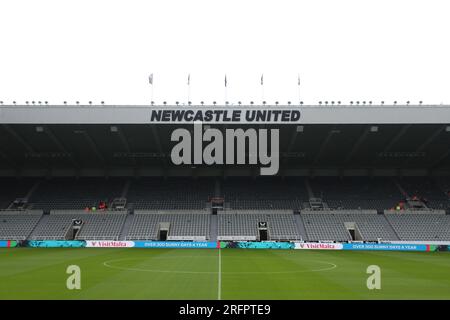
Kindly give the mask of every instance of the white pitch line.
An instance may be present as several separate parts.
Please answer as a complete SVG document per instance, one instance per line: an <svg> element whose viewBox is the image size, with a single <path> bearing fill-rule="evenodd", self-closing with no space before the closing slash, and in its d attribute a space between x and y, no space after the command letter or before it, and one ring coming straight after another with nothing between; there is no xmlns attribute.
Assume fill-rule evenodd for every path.
<svg viewBox="0 0 450 320"><path fill-rule="evenodd" d="M221 300L221 274L222 276L221 267L221 250L219 247L219 259L218 276L218 300Z"/></svg>

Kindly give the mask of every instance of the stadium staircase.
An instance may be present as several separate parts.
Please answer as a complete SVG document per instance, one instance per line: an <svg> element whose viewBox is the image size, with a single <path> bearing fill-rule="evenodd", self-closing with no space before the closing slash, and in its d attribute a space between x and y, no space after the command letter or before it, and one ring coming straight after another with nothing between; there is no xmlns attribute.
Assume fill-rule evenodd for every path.
<svg viewBox="0 0 450 320"><path fill-rule="evenodd" d="M394 183L397 187L403 196L404 198L408 198L409 196L405 189L401 186L400 182L396 179L394 179Z"/></svg>
<svg viewBox="0 0 450 320"><path fill-rule="evenodd" d="M128 179L125 184L121 194L121 198L127 198L128 192L130 188L131 182L131 181L132 180Z"/></svg>
<svg viewBox="0 0 450 320"><path fill-rule="evenodd" d="M210 241L217 241L218 231L218 219L217 215L211 215L210 218Z"/></svg>
<svg viewBox="0 0 450 320"><path fill-rule="evenodd" d="M313 198L315 198L314 193L311 186L309 182L309 179L305 179L305 186L308 193L308 199Z"/></svg>
<svg viewBox="0 0 450 320"><path fill-rule="evenodd" d="M389 228L392 233L392 234L396 236L396 239L393 240L401 240L398 234L387 217L386 217L384 213L383 216L384 218L387 222L386 227Z"/></svg>
<svg viewBox="0 0 450 320"><path fill-rule="evenodd" d="M124 241L125 241L132 224L134 219L134 215L132 214L127 214L126 220L125 221L123 225L119 236L119 240Z"/></svg>
<svg viewBox="0 0 450 320"><path fill-rule="evenodd" d="M307 240L307 235L306 231L302 217L300 213L296 213L295 212L294 217L297 227L298 231L301 237L301 240Z"/></svg>
<svg viewBox="0 0 450 320"><path fill-rule="evenodd" d="M38 226L47 224L49 217L49 215L47 214L42 214L40 219L33 229L32 231L28 236L27 240L32 239L36 234L36 230L39 230Z"/></svg>

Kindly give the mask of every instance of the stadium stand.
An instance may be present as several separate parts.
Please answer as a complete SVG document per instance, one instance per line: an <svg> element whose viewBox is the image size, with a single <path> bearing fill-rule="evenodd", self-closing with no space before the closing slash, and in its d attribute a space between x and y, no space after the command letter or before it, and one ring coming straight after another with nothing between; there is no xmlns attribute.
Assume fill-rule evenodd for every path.
<svg viewBox="0 0 450 320"><path fill-rule="evenodd" d="M0 180L0 209L5 209L9 208L15 199L22 198L26 198L27 194L32 187L36 182L36 180L31 178L16 178L2 177Z"/></svg>
<svg viewBox="0 0 450 320"><path fill-rule="evenodd" d="M349 241L353 240L376 241L380 239L387 240L399 240L389 223L385 218L384 215L378 214L373 210L357 211L359 210L336 210L334 211L326 211L311 213L307 211L302 212L302 217L307 234L307 238L312 241ZM353 238L349 230L354 230L355 233Z"/></svg>
<svg viewBox="0 0 450 320"><path fill-rule="evenodd" d="M302 208L302 202L308 199L308 194L305 186L305 182L303 178L268 178L260 177L256 179L240 178L231 178L225 179L222 183L222 194L228 207L235 210L244 209L260 209L264 210L271 209L288 209L293 210Z"/></svg>
<svg viewBox="0 0 450 320"><path fill-rule="evenodd" d="M268 235L268 239L273 240L300 240L302 237L299 232L292 211L286 210L227 210L218 215L218 235L220 240L236 240L240 239L245 240L259 240L258 227L259 222L267 223Z"/></svg>
<svg viewBox="0 0 450 320"><path fill-rule="evenodd" d="M112 178L107 179L103 178L82 178L78 179L68 178L53 178L55 179L42 180L29 201L33 204L33 209L41 209L47 211L54 210L67 209L71 210L78 209L83 209L87 207L97 207L100 201L105 201L109 202L116 198L121 196L125 184L125 180Z"/></svg>
<svg viewBox="0 0 450 320"><path fill-rule="evenodd" d="M398 181L407 194L409 198L417 197L423 201L426 207L434 209L443 210L447 209L449 205L449 199L448 192L446 192L446 183L445 179L440 187L439 182L433 179L421 177L405 177Z"/></svg>
<svg viewBox="0 0 450 320"><path fill-rule="evenodd" d="M167 228L167 240L204 240L209 239L210 215L208 211L196 210L183 210L179 212L176 210L167 211L147 210L136 210L134 216L130 229L126 238L128 240L160 240L160 230Z"/></svg>
<svg viewBox="0 0 450 320"><path fill-rule="evenodd" d="M25 240L31 233L38 223L42 215L42 211L11 211L0 211L0 240Z"/></svg>
<svg viewBox="0 0 450 320"><path fill-rule="evenodd" d="M347 177L343 178L335 177L317 177L310 180L310 184L313 192L316 197L320 197L327 205L330 209L365 209L382 210L393 207L399 201L404 197L391 178L373 177L374 178L364 177Z"/></svg>
<svg viewBox="0 0 450 320"><path fill-rule="evenodd" d="M145 178L133 180L128 191L127 198L129 203L133 204L134 209L141 210L200 210L205 208L209 198L214 197L214 179L202 179L194 180L190 178L170 178L166 179L158 177L153 178Z"/></svg>
<svg viewBox="0 0 450 320"><path fill-rule="evenodd" d="M76 234L76 239L83 240L118 240L121 231L126 218L126 211L109 211L93 213L88 213L81 210L55 210L49 215L45 215L30 237L31 240L41 240L45 239L58 240L63 240L72 238L70 231L72 226L73 220L82 220L82 225L80 231Z"/></svg>
<svg viewBox="0 0 450 320"><path fill-rule="evenodd" d="M0 213L0 238L9 240L40 239L69 239L74 237L70 232L73 219L82 219L83 225L74 238L88 240L161 240L161 230L166 232L165 237L169 240L259 239L258 222L267 222L268 239L275 240L343 241L359 240L363 241L394 240L450 240L450 228L449 215L445 215L449 200L447 191L450 184L447 178L404 177L398 179L386 177L343 177L287 178L273 177L212 179L202 177L197 179L187 178L143 178L139 179L119 178L81 178L27 179L5 178L0 183L4 207L12 208L17 199L25 201L26 206L20 210L7 210ZM116 203L117 210L84 211L84 207L98 206L101 201ZM207 202L217 195L222 195L226 206L217 210L217 217ZM425 208L414 208L405 198L418 196L425 201ZM405 207L395 211L389 210L400 201L406 201Z"/></svg>
<svg viewBox="0 0 450 320"><path fill-rule="evenodd" d="M423 211L419 213L415 211L406 212L401 213L391 212L386 212L386 217L401 240L420 241L428 240L435 241L439 241L450 240L450 215L446 215L443 211L435 213L439 211Z"/></svg>

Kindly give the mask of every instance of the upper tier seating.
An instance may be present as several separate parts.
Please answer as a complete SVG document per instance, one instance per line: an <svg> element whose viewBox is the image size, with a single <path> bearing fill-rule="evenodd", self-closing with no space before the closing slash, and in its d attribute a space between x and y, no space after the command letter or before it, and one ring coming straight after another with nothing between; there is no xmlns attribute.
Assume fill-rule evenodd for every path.
<svg viewBox="0 0 450 320"><path fill-rule="evenodd" d="M228 178L222 181L222 194L228 207L235 210L245 209L259 209L263 210L274 209L282 209L297 210L302 207L302 202L307 200L308 196L303 178L288 178L282 179L278 177L273 178L259 177L255 179L241 178Z"/></svg>
<svg viewBox="0 0 450 320"><path fill-rule="evenodd" d="M124 179L111 178L107 179L103 178L82 178L78 179L68 178L56 178L49 180L43 180L32 196L29 202L33 204L33 209L42 209L48 211L62 209L83 209L86 207L97 207L100 201L110 201L115 198L120 197L125 183Z"/></svg>
<svg viewBox="0 0 450 320"><path fill-rule="evenodd" d="M345 177L342 179L338 177L317 177L310 180L311 187L315 196L323 199L327 204L330 209L366 209L381 210L388 209L396 205L404 197L391 178L387 178L375 177L371 178L365 177Z"/></svg>
<svg viewBox="0 0 450 320"><path fill-rule="evenodd" d="M193 210L204 209L209 199L214 196L214 179L200 178L197 180L190 178L171 178L167 179L157 177L153 178L144 178L132 181L127 197L129 203L133 203L135 209L144 210L180 210L184 209Z"/></svg>

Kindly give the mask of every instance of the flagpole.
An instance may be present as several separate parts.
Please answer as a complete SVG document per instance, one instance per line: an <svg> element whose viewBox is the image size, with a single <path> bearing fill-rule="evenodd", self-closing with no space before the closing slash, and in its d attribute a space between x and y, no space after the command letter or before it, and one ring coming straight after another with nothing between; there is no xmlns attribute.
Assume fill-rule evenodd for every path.
<svg viewBox="0 0 450 320"><path fill-rule="evenodd" d="M153 96L154 98L153 94L154 90L153 92L153 73L151 73L149 77L149 82L151 86L151 102L153 102Z"/></svg>
<svg viewBox="0 0 450 320"><path fill-rule="evenodd" d="M187 102L189 106L190 96L190 74L188 74L188 83L187 81L188 87L188 99L187 99L188 101Z"/></svg>
<svg viewBox="0 0 450 320"><path fill-rule="evenodd" d="M227 97L227 77L225 73L225 98L224 105L226 105Z"/></svg>
<svg viewBox="0 0 450 320"><path fill-rule="evenodd" d="M264 101L264 86L263 73L261 76L261 100L263 104Z"/></svg>
<svg viewBox="0 0 450 320"><path fill-rule="evenodd" d="M298 102L300 106L301 97L300 92L300 77L298 73Z"/></svg>

